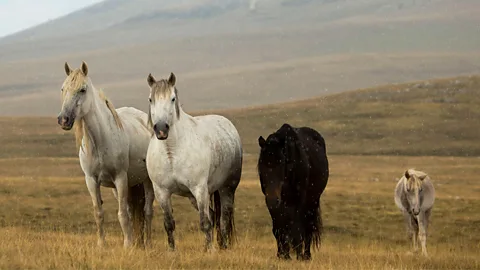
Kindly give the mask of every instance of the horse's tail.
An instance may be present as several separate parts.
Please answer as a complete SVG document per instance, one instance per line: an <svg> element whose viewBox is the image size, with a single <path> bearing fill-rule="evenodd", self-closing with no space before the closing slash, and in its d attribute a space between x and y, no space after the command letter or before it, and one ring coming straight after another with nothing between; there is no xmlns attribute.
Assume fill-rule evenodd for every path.
<svg viewBox="0 0 480 270"><path fill-rule="evenodd" d="M217 241L221 246L221 230L220 226L221 218L221 206L220 195L219 191L215 191L213 195L213 199L214 215L213 220L214 218L214 226L216 227L217 235Z"/></svg>
<svg viewBox="0 0 480 270"><path fill-rule="evenodd" d="M323 233L323 223L321 215L321 211L320 202L318 208L314 209L311 222L312 228L311 227L312 233L312 241L313 247L317 249L320 248L321 244L321 237Z"/></svg>
<svg viewBox="0 0 480 270"><path fill-rule="evenodd" d="M142 183L129 188L129 198L132 216L133 224L133 230L134 242L135 246L142 248L144 247L144 234L145 214L144 210L145 206L145 193L144 184Z"/></svg>

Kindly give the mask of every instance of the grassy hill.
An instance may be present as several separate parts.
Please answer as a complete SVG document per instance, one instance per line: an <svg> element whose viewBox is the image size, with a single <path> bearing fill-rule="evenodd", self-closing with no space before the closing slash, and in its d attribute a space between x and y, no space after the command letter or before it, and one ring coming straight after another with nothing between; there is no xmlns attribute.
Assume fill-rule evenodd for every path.
<svg viewBox="0 0 480 270"><path fill-rule="evenodd" d="M383 84L452 76L480 73L480 36L478 30L480 2L473 0L454 1L448 0L317 0L184 0L180 1L130 0L108 0L0 40L0 115L53 116L57 114L58 89L64 79L63 64L66 60L76 68L83 59L89 64L92 80L96 86L104 88L117 106L131 105L145 109L146 76L151 72L163 77L173 71L177 74L180 89L186 98L182 100L190 110L223 109L282 102Z"/></svg>
<svg viewBox="0 0 480 270"><path fill-rule="evenodd" d="M480 219L478 213L480 208L479 191L480 158L472 157L453 157L449 155L479 156L480 75L383 86L290 103L216 112L227 116L234 121L241 134L245 149L245 164L235 200L235 218L238 241L232 250L201 253L204 237L199 228L198 215L186 198L172 196L176 229L177 249L174 253L167 250L162 211L156 205L153 223L153 245L152 249L123 251L121 230L117 218L117 204L110 189L102 188L107 248L96 248L95 225L90 199L75 152L73 135L58 128L54 118L2 117L0 121L2 128L0 135L0 234L3 240L0 244L0 268L11 269L49 268L54 269L143 269L164 268L187 269L470 269L479 269ZM321 201L325 232L320 250L314 250L312 262L277 261L275 241L271 231L271 222L256 172L257 137L276 130L283 122L316 127L327 139L331 175ZM436 199L428 231L427 247L430 255L428 259L410 253L411 242L407 240L402 215L393 202L393 192L396 182L406 169L412 167L426 171L432 178L436 191Z"/></svg>
<svg viewBox="0 0 480 270"><path fill-rule="evenodd" d="M329 154L372 155L400 155L473 156L480 155L479 133L480 127L480 76L469 76L381 86L373 88L354 91L301 101L242 109L206 112L196 112L192 114L218 113L226 116L232 120L241 134L246 154L257 154L257 138L261 135L266 136L277 129L285 122L295 125L306 125L317 129L326 138ZM0 158L15 157L75 157L74 141L72 133L64 132L58 127L54 118L46 118L2 117L0 123L3 128L0 134L0 143L2 147Z"/></svg>

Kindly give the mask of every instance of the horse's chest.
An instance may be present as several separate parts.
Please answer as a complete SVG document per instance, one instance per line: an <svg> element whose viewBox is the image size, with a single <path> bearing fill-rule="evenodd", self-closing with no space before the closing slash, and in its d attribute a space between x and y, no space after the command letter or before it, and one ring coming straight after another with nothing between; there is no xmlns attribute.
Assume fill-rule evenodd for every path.
<svg viewBox="0 0 480 270"><path fill-rule="evenodd" d="M171 190L175 193L181 193L188 190L188 188L196 185L203 179L208 179L210 168L210 159L207 151L194 151L193 149L185 147L179 148L169 148L163 145L154 150L150 147L147 156L147 168L152 180L159 186Z"/></svg>

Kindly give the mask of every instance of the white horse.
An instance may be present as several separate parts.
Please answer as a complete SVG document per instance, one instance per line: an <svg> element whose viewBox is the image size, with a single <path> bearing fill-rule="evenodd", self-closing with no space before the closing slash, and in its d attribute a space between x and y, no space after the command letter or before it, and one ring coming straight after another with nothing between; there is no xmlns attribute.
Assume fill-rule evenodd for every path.
<svg viewBox="0 0 480 270"><path fill-rule="evenodd" d="M146 229L146 245L150 245L151 235L151 224L153 213L153 203L154 197L153 188L146 169L145 159L151 134L147 126L147 114L134 108L120 108L116 111L112 104L105 96L102 91L96 89L88 76L88 68L84 61L79 69L72 70L65 62L65 71L67 76L62 86L62 97L63 103L61 111L58 117L58 123L65 131L74 128L81 167L85 175L86 184L92 199L97 228L98 246L105 246L103 202L101 197L100 186L112 188L119 204L118 216L124 237L124 248L132 245L134 240L137 246L143 247L144 243L143 233ZM135 239L131 239L135 233Z"/></svg>
<svg viewBox="0 0 480 270"><path fill-rule="evenodd" d="M407 227L407 232L413 243L413 248L415 252L418 250L418 240L420 241L423 255L428 256L426 245L427 230L431 212L435 198L435 189L429 177L426 173L412 169L408 169L405 173L403 177L399 180L396 186L394 199L397 206L403 213Z"/></svg>
<svg viewBox="0 0 480 270"><path fill-rule="evenodd" d="M217 240L221 250L229 247L234 235L234 196L241 177L242 165L242 149L240 137L234 125L225 117L217 115L209 115L193 117L183 111L179 104L178 95L175 85L175 75L171 73L169 79L157 81L150 73L147 80L150 87L150 97L149 124L154 134L149 145L146 162L149 175L153 183L156 198L164 212L164 225L168 235L168 242L171 250L175 250L175 243L173 233L175 229L175 222L172 214L171 195L175 194L189 198L194 206L199 212L201 229L206 235L205 250L211 249L213 225L217 227ZM214 201L214 211L210 210L210 200L212 193Z"/></svg>

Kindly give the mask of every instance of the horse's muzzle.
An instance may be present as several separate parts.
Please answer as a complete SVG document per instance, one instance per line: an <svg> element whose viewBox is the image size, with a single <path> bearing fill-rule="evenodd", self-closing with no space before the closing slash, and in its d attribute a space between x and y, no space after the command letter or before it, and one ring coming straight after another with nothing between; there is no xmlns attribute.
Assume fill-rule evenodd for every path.
<svg viewBox="0 0 480 270"><path fill-rule="evenodd" d="M153 126L153 127L155 134L158 140L164 140L168 138L169 126L168 124L164 123L158 123Z"/></svg>
<svg viewBox="0 0 480 270"><path fill-rule="evenodd" d="M73 126L75 120L74 117L71 117L60 115L57 118L57 122L61 127L64 130L71 130Z"/></svg>

